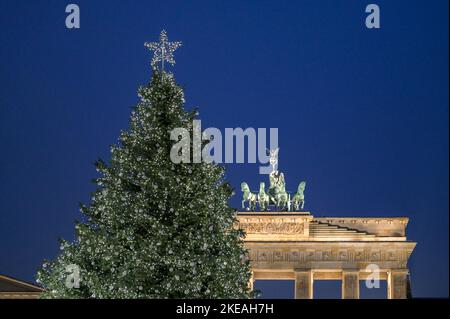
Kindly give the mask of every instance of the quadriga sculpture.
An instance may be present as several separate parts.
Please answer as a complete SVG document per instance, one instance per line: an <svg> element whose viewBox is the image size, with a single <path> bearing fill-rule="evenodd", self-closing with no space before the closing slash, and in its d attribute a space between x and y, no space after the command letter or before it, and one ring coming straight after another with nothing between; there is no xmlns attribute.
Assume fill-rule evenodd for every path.
<svg viewBox="0 0 450 319"><path fill-rule="evenodd" d="M305 200L304 192L307 183L303 180L299 185L297 191L293 197L286 191L286 186L284 174L280 171L277 170L279 148L269 150L269 160L272 170L269 174L269 180L270 182L267 194L265 190L265 183L261 181L259 191L257 194L252 193L247 183L244 182L240 185L243 192L242 208L245 208L245 202L248 202L247 210L255 210L257 203L261 211L267 211L271 205L275 206L275 210L282 211L290 211L294 210L296 211L304 208Z"/></svg>

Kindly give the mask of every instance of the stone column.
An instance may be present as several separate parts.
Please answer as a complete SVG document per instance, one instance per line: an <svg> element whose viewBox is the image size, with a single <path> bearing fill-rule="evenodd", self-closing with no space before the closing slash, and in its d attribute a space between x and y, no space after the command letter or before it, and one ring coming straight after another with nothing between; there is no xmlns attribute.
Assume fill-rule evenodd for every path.
<svg viewBox="0 0 450 319"><path fill-rule="evenodd" d="M248 283L248 286L251 291L253 291L254 287L254 273L255 272L251 271L251 276Z"/></svg>
<svg viewBox="0 0 450 319"><path fill-rule="evenodd" d="M388 274L388 299L407 299L407 281L408 269L392 269Z"/></svg>
<svg viewBox="0 0 450 319"><path fill-rule="evenodd" d="M295 299L313 299L313 274L312 270L295 270Z"/></svg>
<svg viewBox="0 0 450 319"><path fill-rule="evenodd" d="M342 299L359 299L359 271L357 270L343 270L342 275Z"/></svg>

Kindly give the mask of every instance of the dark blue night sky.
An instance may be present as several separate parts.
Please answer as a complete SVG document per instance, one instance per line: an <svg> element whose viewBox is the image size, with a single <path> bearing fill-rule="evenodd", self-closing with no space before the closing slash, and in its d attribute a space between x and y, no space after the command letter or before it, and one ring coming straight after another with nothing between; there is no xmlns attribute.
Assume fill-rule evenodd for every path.
<svg viewBox="0 0 450 319"><path fill-rule="evenodd" d="M204 127L279 127L280 168L285 174L288 187L293 190L301 179L307 180L306 207L316 216L408 216L408 238L419 242L410 260L413 295L417 297L448 297L449 153L448 1L334 1L75 1L81 8L81 29L68 31L65 26L65 1L0 1L0 7L0 273L31 281L44 258L53 258L58 252L57 237L74 238L74 219L80 218L78 202L88 203L94 185L89 182L96 174L93 163L98 157L109 159L109 145L116 142L120 130L127 128L131 107L137 103L137 87L149 81L151 53L142 45L147 41L156 41L162 28L167 29L170 40L183 40L183 47L174 53L177 63L173 70L179 83L185 88L187 109L198 105ZM244 179L254 188L268 176L259 176L257 164L229 164L226 175L236 189ZM365 6L373 2L381 7L381 30L370 30L365 27ZM266 290L266 297L292 297L292 282L259 284L278 288L274 291ZM237 207L240 199L238 193L231 203Z"/></svg>

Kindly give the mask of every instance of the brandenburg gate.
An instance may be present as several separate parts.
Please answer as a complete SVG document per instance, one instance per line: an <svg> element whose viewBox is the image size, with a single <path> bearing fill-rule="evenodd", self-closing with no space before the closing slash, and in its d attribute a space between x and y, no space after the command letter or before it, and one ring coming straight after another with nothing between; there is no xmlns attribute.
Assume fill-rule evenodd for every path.
<svg viewBox="0 0 450 319"><path fill-rule="evenodd" d="M245 244L251 260L253 276L251 286L254 280L295 280L295 299L313 299L314 282L318 280L342 280L342 298L359 299L359 280L365 280L372 275L375 267L378 272L379 280L387 280L387 295L389 299L407 298L407 280L408 272L407 263L416 243L407 240L405 230L409 219L404 217L394 218L315 218L308 213L288 212L271 213L265 212L242 212L237 215L240 227L246 232Z"/></svg>
<svg viewBox="0 0 450 319"><path fill-rule="evenodd" d="M313 299L314 281L321 280L342 280L342 299L358 299L360 295L359 289L361 280L387 280L387 298L392 299L402 299L407 297L408 283L408 259L417 243L408 241L406 235L407 217L388 218L384 217L364 218L357 217L335 218L316 218L309 212L304 211L306 181L300 182L296 193L291 195L286 189L284 174L276 169L278 162L278 149L270 150L270 162L272 169L269 175L270 184L267 193L264 182L260 183L259 191L252 193L247 183L243 182L240 187L243 193L242 208L247 210L237 214L238 227L245 231L245 246L248 250L252 268L251 289L255 280L295 280L295 299ZM255 211L258 205L260 211Z"/></svg>

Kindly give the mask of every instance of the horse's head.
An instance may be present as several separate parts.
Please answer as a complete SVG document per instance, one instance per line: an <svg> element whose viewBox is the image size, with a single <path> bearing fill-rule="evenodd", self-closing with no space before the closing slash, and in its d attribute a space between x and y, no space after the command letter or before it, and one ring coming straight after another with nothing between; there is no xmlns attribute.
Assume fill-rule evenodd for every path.
<svg viewBox="0 0 450 319"><path fill-rule="evenodd" d="M247 183L243 182L241 184L241 190L244 191L249 191L249 187Z"/></svg>
<svg viewBox="0 0 450 319"><path fill-rule="evenodd" d="M300 183L298 187L298 191L300 192L303 192L304 191L306 186L306 182L304 181L300 182Z"/></svg>
<svg viewBox="0 0 450 319"><path fill-rule="evenodd" d="M265 190L265 183L264 182L260 182L260 192L264 192Z"/></svg>

